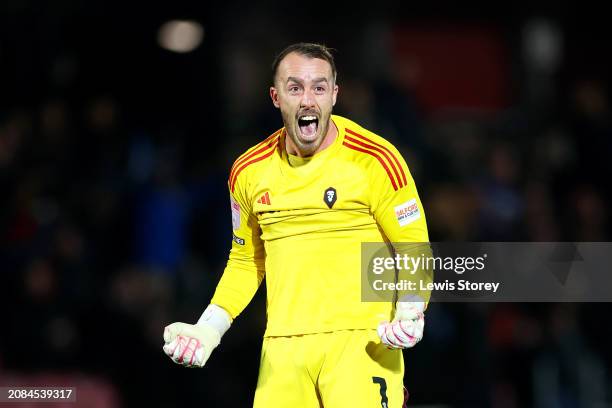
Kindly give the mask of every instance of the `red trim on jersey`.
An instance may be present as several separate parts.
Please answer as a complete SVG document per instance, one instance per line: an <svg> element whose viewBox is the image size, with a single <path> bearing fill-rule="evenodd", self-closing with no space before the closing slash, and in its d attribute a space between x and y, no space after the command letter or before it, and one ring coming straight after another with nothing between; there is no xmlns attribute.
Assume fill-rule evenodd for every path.
<svg viewBox="0 0 612 408"><path fill-rule="evenodd" d="M402 180L395 166L389 157L385 152L385 151L381 149L376 146L363 142L357 139L351 137L345 134L345 139L351 142L372 150L374 150L382 154L386 159L394 173L399 186L401 188L403 187Z"/></svg>
<svg viewBox="0 0 612 408"><path fill-rule="evenodd" d="M259 153L266 150L267 146L271 140L275 138L280 133L284 130L280 129L275 132L264 140L255 146L253 150L244 154L237 159L232 166L230 173L229 181L231 181L236 170L239 166L247 160Z"/></svg>
<svg viewBox="0 0 612 408"><path fill-rule="evenodd" d="M343 145L351 149L365 153L370 155L376 158L380 163L386 171L391 181L393 187L396 192L398 189L395 180L391 172L385 162L380 155L370 150L364 149L358 146L350 144L346 141L347 140L343 141Z"/></svg>
<svg viewBox="0 0 612 408"><path fill-rule="evenodd" d="M387 151L393 158L399 169L402 175L403 183L404 186L407 185L407 179L402 166L401 165L395 154L392 152L385 146L375 142L368 138L355 132L350 129L346 128L345 130L349 133L366 141L372 144L380 147Z"/></svg>
<svg viewBox="0 0 612 408"><path fill-rule="evenodd" d="M256 145L254 147L251 151L248 151L242 155L236 160L232 166L230 174L231 179L231 175L239 165L257 153L258 148L262 147L284 130L280 129L262 141Z"/></svg>
<svg viewBox="0 0 612 408"><path fill-rule="evenodd" d="M244 163L234 171L233 180L230 177L230 187L232 194L234 191L235 183L240 172L250 165L254 163L262 160L272 155L275 151L276 147L278 143L278 139L271 140L265 148L270 150L266 153L261 156L253 158L253 159ZM255 154L248 156L251 157L255 155ZM265 149L261 150L264 151Z"/></svg>

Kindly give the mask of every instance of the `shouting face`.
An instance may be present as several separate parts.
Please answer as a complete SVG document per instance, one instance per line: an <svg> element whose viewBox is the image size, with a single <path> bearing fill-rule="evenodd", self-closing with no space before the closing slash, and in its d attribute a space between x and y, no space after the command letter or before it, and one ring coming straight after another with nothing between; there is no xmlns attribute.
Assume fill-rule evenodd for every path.
<svg viewBox="0 0 612 408"><path fill-rule="evenodd" d="M270 88L270 94L274 105L280 109L289 140L287 141L288 147L300 156L310 156L317 152L323 143L330 129L330 120L332 109L335 104L338 90L330 65L327 61L317 58L311 58L294 52L287 55L280 63L277 70L274 86Z"/></svg>

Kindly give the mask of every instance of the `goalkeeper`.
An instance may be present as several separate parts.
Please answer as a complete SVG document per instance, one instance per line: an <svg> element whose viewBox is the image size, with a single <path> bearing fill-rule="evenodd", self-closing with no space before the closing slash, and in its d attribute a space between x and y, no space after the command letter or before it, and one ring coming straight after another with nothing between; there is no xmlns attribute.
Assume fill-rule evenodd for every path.
<svg viewBox="0 0 612 408"><path fill-rule="evenodd" d="M350 120L331 114L338 94L335 63L329 49L320 44L298 43L283 50L273 62L273 84L269 91L273 104L280 112L285 126L237 158L231 170L228 182L232 217L233 239L229 260L211 301L196 324L174 323L165 328L163 350L176 363L191 367L202 367L236 318L249 303L265 276L267 291L267 324L262 347L258 382L254 399L254 407L380 407L400 408L404 402L402 349L413 347L423 336L426 296L408 298L396 293L385 302L365 302L361 297L361 242L408 242L416 252L429 250L425 216L413 179L403 158L392 144Z"/></svg>

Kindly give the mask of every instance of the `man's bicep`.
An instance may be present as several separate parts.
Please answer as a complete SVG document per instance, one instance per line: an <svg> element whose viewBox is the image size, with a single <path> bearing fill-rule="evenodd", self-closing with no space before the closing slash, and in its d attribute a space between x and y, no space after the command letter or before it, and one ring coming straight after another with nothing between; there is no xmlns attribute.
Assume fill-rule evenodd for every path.
<svg viewBox="0 0 612 408"><path fill-rule="evenodd" d="M394 253L403 258L424 259L432 256L427 229L425 214L413 180L406 167L407 183L403 188L395 189L390 186L385 190L381 191L375 212L377 222L387 238L393 246ZM433 281L433 270L428 265L420 267L416 270L399 270L398 279L416 283L413 289L398 291L398 300L414 299L417 295L427 306L431 294L429 289L422 289L429 287L418 282L427 284Z"/></svg>
<svg viewBox="0 0 612 408"><path fill-rule="evenodd" d="M382 175L375 179L375 185L377 190L373 196L373 211L375 219L384 232L387 238L392 242L428 242L429 240L424 209L420 200L415 183L406 165L402 160L403 169L407 177L407 183L399 188Z"/></svg>
<svg viewBox="0 0 612 408"><path fill-rule="evenodd" d="M429 242L425 216L419 197L407 197L399 197L389 203L389 205L381 209L377 217L377 221L388 239L392 242Z"/></svg>
<svg viewBox="0 0 612 408"><path fill-rule="evenodd" d="M257 271L259 283L263 279L265 255L263 244L261 237L261 231L256 217L244 209L240 215L238 223L234 223L234 213L232 216L232 246L228 261L228 266L235 266ZM235 204L232 200L232 206Z"/></svg>

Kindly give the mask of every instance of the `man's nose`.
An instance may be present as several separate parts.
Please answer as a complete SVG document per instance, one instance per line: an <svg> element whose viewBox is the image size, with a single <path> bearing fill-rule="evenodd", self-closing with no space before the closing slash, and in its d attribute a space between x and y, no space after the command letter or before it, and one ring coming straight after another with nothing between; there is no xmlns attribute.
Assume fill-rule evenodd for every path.
<svg viewBox="0 0 612 408"><path fill-rule="evenodd" d="M314 107L315 103L313 102L315 101L314 96L311 90L306 89L303 94L301 101L301 107L303 108Z"/></svg>

